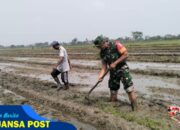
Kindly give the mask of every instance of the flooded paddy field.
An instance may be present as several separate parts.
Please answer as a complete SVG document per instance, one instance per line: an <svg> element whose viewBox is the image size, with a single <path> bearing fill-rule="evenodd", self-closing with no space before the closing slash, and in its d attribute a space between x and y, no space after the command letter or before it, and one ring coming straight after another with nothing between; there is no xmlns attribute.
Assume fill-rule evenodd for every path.
<svg viewBox="0 0 180 130"><path fill-rule="evenodd" d="M44 117L67 122L74 124L78 130L178 130L180 128L176 122L170 119L168 115L167 106L174 105L180 106L180 45L180 40L172 40L170 41L156 41L140 43L128 43L125 45L127 48L129 53L128 64L133 78L134 86L136 91L139 108L136 112L131 111L130 103L122 85L118 93L118 103L113 103L109 102L110 92L109 94L108 82L109 76L107 75L90 96L90 102L86 102L85 97L92 86L96 83L101 64L98 54L98 50L91 45L65 46L71 59L72 68L69 74L70 89L66 91L64 90L57 91L55 82L53 80L50 74L54 65L57 61L58 52L54 51L50 47L40 48L6 48L0 49L0 105L7 104L27 104L32 106L38 114Z"/></svg>
<svg viewBox="0 0 180 130"><path fill-rule="evenodd" d="M129 60L128 65L133 73L140 74L144 74L161 76L180 77L180 63L165 63L147 62L136 62L130 61ZM25 57L6 57L0 56L0 60L6 63L13 63L11 62L18 63L23 63L37 65L48 65L50 66L56 64L57 60L57 58L43 58ZM76 59L72 59L71 61L72 67L77 68L95 70L99 70L101 66L101 61L97 60L88 60Z"/></svg>
<svg viewBox="0 0 180 130"><path fill-rule="evenodd" d="M56 59L48 58L34 58L28 57L24 58L20 57L0 57L0 84L3 94L1 94L1 104L29 104L41 115L50 118L66 121L72 123L80 130L122 130L132 130L130 129L139 130L178 130L179 128L174 121L173 121L168 117L167 106L175 104L180 106L180 81L178 76L180 68L179 63L165 63L133 62L129 62L129 66L131 69L134 83L138 99L139 109L137 112L132 112L127 95L123 89L122 83L118 95L118 103L113 103L109 102L109 90L107 85L109 76L106 76L103 82L95 89L90 97L91 104L87 104L85 97L87 93L96 82L100 66L100 62L95 60L77 60L73 59L71 60L73 67L69 74L70 88L68 91L62 90L58 91L53 87L57 86L50 75L54 63L56 63ZM158 75L157 74L147 73L152 71L157 72L157 70L161 71L162 73ZM173 75L167 75L163 73L165 71L171 72L175 71ZM7 94L12 96L4 96ZM4 98L9 97L11 98Z"/></svg>

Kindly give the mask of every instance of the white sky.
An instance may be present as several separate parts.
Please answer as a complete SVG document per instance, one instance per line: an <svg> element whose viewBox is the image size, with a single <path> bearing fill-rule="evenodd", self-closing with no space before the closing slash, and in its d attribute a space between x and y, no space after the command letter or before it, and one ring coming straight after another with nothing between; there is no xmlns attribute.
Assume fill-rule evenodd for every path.
<svg viewBox="0 0 180 130"><path fill-rule="evenodd" d="M131 36L131 31L142 31L146 35L155 35L176 34L180 34L180 0L0 0L0 45L23 44L27 44L39 42L50 42L54 40L69 42L76 37L80 40L90 39L94 39L98 35L102 34L111 38L117 38L123 36Z"/></svg>

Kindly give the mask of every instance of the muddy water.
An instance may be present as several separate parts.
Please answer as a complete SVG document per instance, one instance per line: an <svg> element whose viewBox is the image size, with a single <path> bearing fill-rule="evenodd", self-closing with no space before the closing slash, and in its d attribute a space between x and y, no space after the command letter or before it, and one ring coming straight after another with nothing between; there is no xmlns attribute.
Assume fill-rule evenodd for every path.
<svg viewBox="0 0 180 130"><path fill-rule="evenodd" d="M155 87L175 88L180 89L180 85L178 83L177 84L178 80L177 78L172 78L168 77L164 78L156 76L141 75L133 74L133 79L136 90L142 93L147 93L145 94L151 93L148 91L148 87L150 86ZM90 86L91 88L97 81L99 70L95 71L84 70L79 69L78 71L76 70L72 70L69 74L69 81L72 83L81 84L85 84L88 86L83 88L82 87L81 91L88 91ZM3 69L8 71L11 67L11 70L13 70L12 66L15 67L20 67L26 69L26 68L30 68L35 70L39 68L30 67L25 64L7 63L0 63L0 69ZM40 70L39 72L35 73L33 71L30 75L29 73L28 76L39 78L42 80L44 80L53 81L52 77L48 74L50 73L45 74L41 74ZM107 86L108 84L109 75L107 75L104 79L104 80L99 86L96 90L98 92L109 92L109 90ZM121 88L123 88L123 86L121 83ZM26 75L28 74L23 74ZM43 69L42 67L41 69Z"/></svg>
<svg viewBox="0 0 180 130"><path fill-rule="evenodd" d="M175 78L163 78L155 76L151 76L137 75L133 74L133 80L136 91L141 94L145 96L143 97L149 98L153 96L154 94L153 92L149 91L149 87L150 87L171 88L180 90L180 86L177 83L177 79ZM80 91L85 92L89 91L92 86L97 82L97 79L98 73L94 72L83 72L85 73L71 72L69 76L69 80L71 83L78 84L86 84L86 86L80 88ZM93 91L96 93L101 93L107 95L109 95L109 91L108 84L109 75L107 75L102 83L100 83L96 89ZM168 101L170 101L175 104L180 104L180 97L176 97L166 94L157 93L157 95L161 95L164 97L159 97L159 99L164 99ZM119 91L119 99L122 99L126 100L128 99L126 95L126 97L122 97L122 93L123 94L126 92L123 90L123 86L121 82L121 88ZM53 79L48 75L39 75L39 78L42 80L46 80L53 81Z"/></svg>
<svg viewBox="0 0 180 130"><path fill-rule="evenodd" d="M88 91L90 88L93 80L92 79L95 79L96 81L97 73L96 71L87 72L89 71L85 70L87 71L83 70L84 71L78 70L72 70L70 76L72 78L75 76L78 77L74 81L76 84L77 80L80 85L73 86L75 87L73 88L71 88L69 92L61 91L57 96L52 89L48 89L48 85L38 80L38 81L34 79L28 78L18 77L17 76L18 80L14 79L14 77L9 74L10 75L7 75L5 80L7 80L8 78L9 77L9 80L14 80L9 85L12 89L14 85L14 83L17 83L17 87L22 89L29 90L34 89L32 90L37 91L41 93L41 95L48 95L48 93L52 93L50 94L53 99L55 98L58 99L57 101L61 99L64 99L68 101L72 100L72 102L79 101L79 99L77 99L85 96L82 95L83 93L78 94L77 92L82 91ZM157 115L158 113L163 110L163 113L166 113L166 109L163 108L165 107L161 107L157 104L161 103L158 101L157 103L153 100L150 98L145 100L141 99L142 100L141 107L142 107L141 111L137 114L136 118L139 118L139 115L141 115L145 113L150 119L161 119L162 117L166 118L168 117L164 114L162 115ZM103 92L107 93L105 94L107 95L109 91L107 87L107 84L108 77L106 77L106 79L100 86L98 91L96 90L92 93L95 94L101 95L105 87L108 90ZM36 79L39 75L39 78L43 76L38 74L42 72L40 71L35 70L33 71L32 69L31 76L37 76ZM129 112L129 108L128 103L127 105L121 106L121 111L124 112ZM86 78L91 79L85 83L89 85L86 86L82 86L81 83L87 80L86 79ZM108 107L109 106L107 101L103 102L101 101L100 103L105 103L105 108L107 104ZM152 111L152 108L157 114L153 114L151 111ZM95 101L94 104L97 105L98 105L98 100L97 99L97 104ZM22 72L24 75L28 76L30 76L26 74L28 73L24 73ZM72 95L68 93L70 92L75 93ZM101 86L104 82L106 86ZM168 82L172 80L173 79L170 79L166 81ZM170 120L167 119L163 120L165 121L165 122ZM51 81L52 81L51 77L50 79L46 78L47 79ZM78 79L81 79L81 82L79 82ZM26 95L28 95L28 93L23 93ZM90 107L88 107L86 109L82 109L83 111ZM134 78L134 76L138 76L140 75L133 75ZM145 86L148 88L149 86L150 85ZM24 86L27 86L27 88L24 88ZM78 107L79 110L82 106L80 107ZM140 77L136 77L139 78L141 78L141 74ZM0 78L4 77L6 76L0 76L2 77ZM74 104L73 106L73 111L74 109ZM83 104L83 107L87 107L85 106ZM75 108L76 112L78 111ZM45 74L43 75L47 75L49 74ZM72 74L76 74L76 75L72 76L74 75ZM155 78L153 80L157 78L155 76ZM38 95L40 94L36 94L34 95ZM50 97L47 99L51 99ZM83 102L79 102L77 103L81 103ZM21 82L24 81L25 79L25 82ZM94 97L96 96L91 95ZM21 72L17 73L20 74L20 73ZM76 90L76 91L73 90L77 89ZM120 121L120 120L121 119L117 120ZM93 78L88 78L91 77ZM99 110L98 113L100 112Z"/></svg>
<svg viewBox="0 0 180 130"><path fill-rule="evenodd" d="M160 99L164 99L168 101L170 101L175 104L180 104L180 97L175 97L170 94L168 94L153 92L149 91L149 87L166 88L180 89L180 87L178 83L177 84L178 80L177 78L164 78L155 76L139 75L133 74L133 80L136 91L145 97L148 98L152 97ZM72 70L69 74L69 81L72 83L77 84L81 84L81 86L79 89L80 91L85 92L89 91L89 90L97 81L98 74L99 70L95 71L83 70L80 69L76 70ZM32 72L28 73L29 74L23 72L21 75L26 76L28 76L38 78L42 80L45 80L53 82L53 80L49 73L40 73L43 71L41 67L40 72L36 71L39 68L34 69L35 72L33 72L33 67L21 64L2 64L4 63L0 64L0 65L2 69L2 66L7 68L5 70L9 71L10 69L12 72L12 66L17 67L27 68L31 68L32 70ZM102 94L109 95L108 81L109 77L108 75L107 75L102 83L101 82L92 94L100 93ZM125 91L123 90L123 86L121 83L121 88L119 92L119 99L127 100L127 96L124 97Z"/></svg>
<svg viewBox="0 0 180 130"><path fill-rule="evenodd" d="M29 63L29 61L33 62L42 63L57 63L57 59L47 58L39 58L25 57L14 57L13 59L17 61L28 61Z"/></svg>
<svg viewBox="0 0 180 130"><path fill-rule="evenodd" d="M101 64L101 62L96 60L87 60L89 61L85 60L71 60L73 64L77 65L90 66L100 66Z"/></svg>
<svg viewBox="0 0 180 130"><path fill-rule="evenodd" d="M129 67L133 70L137 69L142 70L159 70L172 71L176 71L180 72L180 63L162 63L146 62L128 62ZM36 58L28 57L24 58L20 57L11 57L11 59L18 61L26 61L30 62L45 63L56 63L57 61L57 59L47 58ZM101 61L99 60L76 60L72 59L71 61L73 65L77 65L93 67L94 66L96 67L100 67L101 65Z"/></svg>
<svg viewBox="0 0 180 130"><path fill-rule="evenodd" d="M142 95L147 98L153 97L154 96L154 92L149 91L149 87L171 88L180 90L180 86L177 83L178 79L176 78L164 78L155 76L151 76L137 75L133 74L133 80L136 91ZM97 79L98 73L94 72L95 73L89 72L91 73L79 73L75 72L70 74L70 82L77 83L87 84L88 83L87 87L84 87L79 90L84 91L86 92L89 91L90 87L92 87L97 81ZM103 93L104 94L109 95L108 81L109 77L108 74L104 79L104 81L98 85L98 86L94 91L99 93ZM175 104L180 104L180 97L175 97L167 94L157 93L155 94L159 95L163 95L163 98L159 97L159 99L164 99L168 101L170 101ZM121 96L126 92L123 90L123 86L121 82L121 88L119 91L119 96L120 100L122 98L125 98ZM127 100L127 95L125 99ZM153 98L158 98L156 97L155 97Z"/></svg>
<svg viewBox="0 0 180 130"><path fill-rule="evenodd" d="M8 69L6 68L10 69L12 67L25 67L25 65L24 64L20 64L16 63L18 64L14 63L2 63L1 61L0 65L0 69Z"/></svg>
<svg viewBox="0 0 180 130"><path fill-rule="evenodd" d="M180 71L180 63L160 63L146 62L128 62L128 66L129 65L131 69L143 69L141 70L149 69L153 69L168 70L175 70Z"/></svg>
<svg viewBox="0 0 180 130"><path fill-rule="evenodd" d="M137 90L143 93L148 93L147 87L150 86L160 87L171 88L175 88L180 89L180 87L177 83L178 79L174 78L163 78L155 76L150 76L138 75L134 74L132 75L134 83L134 84ZM81 72L74 72L70 73L70 82L76 83L89 84L89 86L93 86L97 81L98 74L98 70L97 72L84 72L84 70L81 74ZM107 75L104 79L103 81L96 90L97 91L106 91L108 90L107 85L108 85L109 75ZM122 84L121 85L123 88ZM85 87L84 89L86 89Z"/></svg>
<svg viewBox="0 0 180 130"><path fill-rule="evenodd" d="M180 102L180 96L176 94L176 95L177 96L173 95L173 92L169 93L161 93L161 91L150 91L149 88L165 88L178 89L179 91L180 87L179 80L176 78L163 77L155 76L142 75L132 74L135 87L139 95L143 97L142 101L143 101L141 105L142 107L141 111L137 117L141 115L145 114L150 116L154 114L150 112L152 112L152 106L156 107L153 110L154 112L159 114L161 112L160 105L163 102L170 101L170 103L179 104ZM80 95L88 91L94 85L97 80L98 73L99 71L97 70L79 69L76 68L70 71L69 79L70 83L74 83L77 85L70 89L71 93L72 92L76 89L74 96L67 93L64 94L65 97L64 98L68 100L72 100L73 103L76 99L73 98L77 98L77 102L79 100L78 97L83 97ZM46 67L39 65L35 66L31 64L19 64L15 63L7 64L2 63L1 65L0 63L0 68L4 70L1 71L11 71L18 72L14 74L18 74L26 76L38 78L42 80L45 80L53 82L53 80L47 70L51 70L51 67ZM105 97L109 97L109 90L107 86L108 84L108 76L106 76L103 82L99 85L97 89L94 90L91 96L94 97L100 96ZM69 119L68 117L68 121L73 122L73 124L78 123L76 124L80 126L80 128L88 127L90 129L94 129L91 125L85 124L75 119ZM121 83L121 88L118 96L121 101L123 99L128 101L127 99L127 95L123 89L122 85ZM164 116L159 116L155 115L151 117L157 117L157 119L168 116L164 114L166 114L167 110L163 108L162 107ZM126 112L129 107L125 106L124 109L121 106L121 111ZM33 89L37 87L34 87L33 88L34 83L35 82L30 82L27 86L31 85ZM51 89L47 89L50 93L54 94L54 91ZM48 112L47 116L51 116L51 112L52 111ZM77 92L83 92L78 96ZM53 99L54 98L59 95L55 95L54 95ZM44 92L48 91L45 89L44 88ZM49 93L45 93L46 96ZM158 99L163 99L161 100L156 100ZM158 101L157 103L153 101ZM38 87L39 87L43 84L41 84ZM21 82L17 82L17 84L19 83ZM69 96L65 96L66 94ZM26 70L29 69L29 71ZM41 92L43 95L42 91ZM59 97L58 100L60 99ZM145 97L145 102L144 100ZM149 106L144 106L147 105Z"/></svg>
<svg viewBox="0 0 180 130"><path fill-rule="evenodd" d="M29 63L29 61L33 62L42 63L55 63L53 64L57 63L57 59L49 58L39 58L25 57L24 58L20 57L16 57L12 58L13 60L18 61L28 61ZM91 60L87 61L85 60L81 60L75 59L77 60L72 59L71 62L75 65L91 66L96 66L100 64L100 62L95 60ZM88 65L87 63L88 61Z"/></svg>

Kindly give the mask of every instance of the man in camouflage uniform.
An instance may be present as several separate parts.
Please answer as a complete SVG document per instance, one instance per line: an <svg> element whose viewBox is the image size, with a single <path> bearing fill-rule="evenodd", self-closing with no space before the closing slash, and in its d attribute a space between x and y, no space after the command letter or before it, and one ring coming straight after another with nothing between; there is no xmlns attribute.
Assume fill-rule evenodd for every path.
<svg viewBox="0 0 180 130"><path fill-rule="evenodd" d="M137 108L136 98L133 85L132 78L129 72L129 68L126 63L126 60L128 56L128 53L126 49L120 42L116 41L111 41L107 38L101 35L102 36L98 36L94 41L95 46L100 49L100 55L102 62L102 66L98 79L100 81L104 80L102 78L105 73L107 70L107 66L109 66L110 72L109 86L111 95L110 97L110 101L114 102L117 101L117 97L118 91L120 87L120 81L123 83L125 91L126 91L129 97L130 103L131 101L132 110L138 109Z"/></svg>

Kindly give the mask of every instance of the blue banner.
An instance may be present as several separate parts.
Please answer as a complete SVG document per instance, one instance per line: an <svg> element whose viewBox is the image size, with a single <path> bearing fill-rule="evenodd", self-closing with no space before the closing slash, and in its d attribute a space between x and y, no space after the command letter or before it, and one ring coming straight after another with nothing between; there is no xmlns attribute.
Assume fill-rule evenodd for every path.
<svg viewBox="0 0 180 130"><path fill-rule="evenodd" d="M19 106L9 105L2 105L4 106L0 106L0 129L3 130L15 129L32 130L38 130L42 129L55 130L76 130L76 128L71 124L64 122L57 121L53 120L49 120L38 115L30 106L26 105Z"/></svg>

